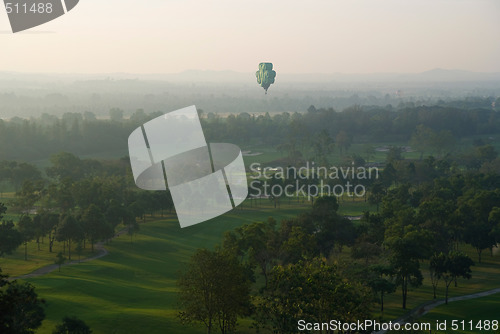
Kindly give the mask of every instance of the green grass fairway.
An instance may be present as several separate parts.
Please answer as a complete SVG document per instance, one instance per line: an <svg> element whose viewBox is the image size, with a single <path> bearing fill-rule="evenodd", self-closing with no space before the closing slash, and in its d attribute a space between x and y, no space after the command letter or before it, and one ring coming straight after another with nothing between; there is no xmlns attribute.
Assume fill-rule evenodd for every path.
<svg viewBox="0 0 500 334"><path fill-rule="evenodd" d="M53 250L51 254L49 251L49 243L48 238L44 238L44 243L40 242L40 251L35 241L28 242L27 259L25 261L25 248L24 244L19 247L10 255L4 255L4 257L0 259L0 267L2 270L3 274L7 274L12 277L20 276L31 272L35 270L55 262L58 252L63 252L63 242L54 242ZM82 251L81 259L92 255L90 245L86 244L86 249ZM72 244L71 249L72 255L70 260L78 260L78 254L75 252L76 244ZM68 258L67 249L66 250L66 258ZM16 216L14 220L19 219Z"/></svg>
<svg viewBox="0 0 500 334"><path fill-rule="evenodd" d="M51 333L56 324L66 315L76 315L85 321L94 329L94 333L204 333L204 327L186 327L181 325L176 318L176 282L179 272L197 248L212 248L219 243L224 232L246 223L265 220L271 215L279 220L286 217L292 217L309 207L293 204L282 203L280 209L273 209L267 201L254 210L247 205L242 210L236 210L208 222L180 230L175 215L162 220L149 221L141 225L141 230L131 243L129 236L123 235L113 240L107 247L110 252L108 256L94 261L62 268L61 272L54 272L45 276L29 279L35 286L39 295L47 300L47 317L38 333ZM499 309L500 295L480 299L454 303L439 308L420 320L429 321L454 316L464 319L492 319ZM500 286L500 277L497 273L500 256L485 256L482 264L473 267L473 278L469 281L459 280L459 288L450 287L450 297L482 291ZM427 276L423 286L410 292L408 302L408 310L432 299L432 289ZM401 309L401 299L399 290L395 293L386 297L386 310L383 317L387 322L407 312ZM245 319L240 329L242 333L254 333L248 326L251 322ZM442 298L443 289L442 282L438 289L438 298ZM473 250L465 246L463 250L474 257ZM459 311L445 312L455 305ZM426 277L428 273L424 263L423 273ZM481 302L492 299L491 303ZM348 249L344 255L348 257Z"/></svg>
<svg viewBox="0 0 500 334"><path fill-rule="evenodd" d="M466 326L470 326L469 322L471 319L476 326L480 320L484 326L484 320L497 320L500 328L500 294L496 294L491 296L465 301L459 301L451 303L447 305L441 305L418 320L422 322L429 322L435 324L437 319L440 322L447 321L448 328L450 328L452 320L458 320L458 322L465 321ZM480 331L477 327L473 331L460 329L452 333L476 333L481 332L488 333L500 333L500 330ZM449 333L449 330L446 332L442 331L432 332L435 333Z"/></svg>
<svg viewBox="0 0 500 334"><path fill-rule="evenodd" d="M0 266L4 274L14 277L29 273L44 266L54 263L57 253L63 250L63 243L55 242L52 253L49 252L48 238L44 238L40 243L40 251L35 241L28 242L28 260L24 261L24 245L21 246L10 255L6 255L0 259ZM265 220L269 216L281 216L286 215L293 216L297 213L311 208L311 202L301 198L298 202L296 198L282 198L278 208L274 209L273 203L268 199L263 198L251 201L247 200L237 208L235 212L239 214L234 224L239 225L245 222L249 223L258 220ZM345 215L357 216L368 210L375 211L376 207L371 205L360 198L354 198L354 200L345 196L344 200L340 199L341 203L339 213ZM19 214L6 214L3 219L11 219L15 221L19 220ZM92 255L88 243L86 249L82 252L81 259ZM79 259L74 250L76 245L72 244L72 260ZM228 229L231 230L233 225L229 225ZM124 228L120 224L117 229Z"/></svg>
<svg viewBox="0 0 500 334"><path fill-rule="evenodd" d="M6 186L0 183L0 186L2 186L0 193L0 200L4 202L7 202L14 199L15 197L15 192L11 191L9 193L10 188L13 188L10 184Z"/></svg>
<svg viewBox="0 0 500 334"><path fill-rule="evenodd" d="M474 249L467 245L461 245L460 250L469 255L475 262L475 266L471 266L472 272L472 277L470 280L458 279L458 288L452 283L449 289L449 297L467 295L500 287L500 254L495 254L492 258L489 253L483 254L483 262L478 264L477 255ZM423 284L420 288L410 288L407 303L407 310L403 310L401 306L402 300L400 288L397 289L395 293L385 296L385 308L383 316L375 310L375 316L380 317L385 321L393 320L405 314L414 308L426 302L433 300L433 292L428 269L428 261L421 264L424 279ZM474 300L457 302L462 305L465 314L467 314L467 310L474 308ZM445 291L444 282L440 280L437 290L437 298L443 300ZM498 316L500 319L500 307L497 311ZM472 306L465 306L470 302Z"/></svg>
<svg viewBox="0 0 500 334"><path fill-rule="evenodd" d="M289 206L282 204L280 209L274 209L269 206L250 209L236 210L207 222L181 230L175 217L163 220L151 221L141 225L141 230L131 243L129 236L123 235L115 239L106 247L111 253L105 257L88 263L84 263L62 268L60 273L56 271L48 275L27 280L35 285L39 296L47 300L47 317L38 333L51 333L57 323L66 315L76 315L90 325L95 334L126 333L204 333L203 327L184 327L176 319L176 282L179 272L197 248L212 248L221 241L222 233L245 223L264 220L271 216L279 220L286 217L293 217L306 207Z"/></svg>

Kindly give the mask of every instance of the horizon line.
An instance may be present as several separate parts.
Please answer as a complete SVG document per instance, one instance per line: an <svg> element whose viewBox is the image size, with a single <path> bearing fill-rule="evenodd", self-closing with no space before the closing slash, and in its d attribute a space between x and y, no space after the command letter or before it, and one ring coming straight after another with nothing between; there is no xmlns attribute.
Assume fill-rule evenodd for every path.
<svg viewBox="0 0 500 334"><path fill-rule="evenodd" d="M246 72L228 69L221 70L203 69L188 69L177 72L142 72L144 73L136 72L94 72L90 73L76 72L30 72L6 70L0 69L0 73L17 74L53 75L70 76L116 75L139 75L143 76L176 75L191 73L221 73L244 74L255 73L253 72ZM415 75L438 71L445 72L458 72L470 74L500 74L500 71L482 72L484 71L474 71L454 68L452 69L438 67L427 70L418 72L291 72L279 73L282 75L319 75L323 76L340 75Z"/></svg>

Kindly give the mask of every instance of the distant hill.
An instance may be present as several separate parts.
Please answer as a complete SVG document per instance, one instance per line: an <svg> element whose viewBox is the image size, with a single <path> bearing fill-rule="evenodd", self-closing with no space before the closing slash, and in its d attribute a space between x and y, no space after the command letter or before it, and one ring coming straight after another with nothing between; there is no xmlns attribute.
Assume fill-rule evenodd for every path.
<svg viewBox="0 0 500 334"><path fill-rule="evenodd" d="M500 73L490 73L474 72L458 70L447 70L438 68L423 72L415 76L417 78L418 76L420 80L429 81L481 81L500 80Z"/></svg>

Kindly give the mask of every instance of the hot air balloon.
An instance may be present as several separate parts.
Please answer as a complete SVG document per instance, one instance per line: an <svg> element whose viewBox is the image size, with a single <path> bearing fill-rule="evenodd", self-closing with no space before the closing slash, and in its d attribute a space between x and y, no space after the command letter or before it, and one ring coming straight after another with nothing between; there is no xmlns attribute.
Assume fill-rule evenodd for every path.
<svg viewBox="0 0 500 334"><path fill-rule="evenodd" d="M266 95L267 91L271 84L275 82L276 73L273 69L273 64L271 63L260 63L259 66L259 71L256 72L257 81L265 90Z"/></svg>

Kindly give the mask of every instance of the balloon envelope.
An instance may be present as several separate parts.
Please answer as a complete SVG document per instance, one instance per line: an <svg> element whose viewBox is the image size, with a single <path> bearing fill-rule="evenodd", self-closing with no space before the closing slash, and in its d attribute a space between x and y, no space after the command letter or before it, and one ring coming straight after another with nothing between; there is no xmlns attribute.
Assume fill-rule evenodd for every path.
<svg viewBox="0 0 500 334"><path fill-rule="evenodd" d="M270 86L272 84L275 82L276 73L273 69L273 64L271 63L260 63L259 65L259 69L256 73L257 81L265 90L267 95L267 90Z"/></svg>

